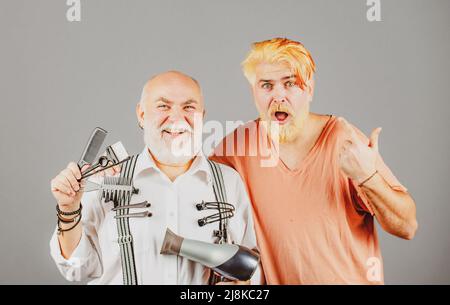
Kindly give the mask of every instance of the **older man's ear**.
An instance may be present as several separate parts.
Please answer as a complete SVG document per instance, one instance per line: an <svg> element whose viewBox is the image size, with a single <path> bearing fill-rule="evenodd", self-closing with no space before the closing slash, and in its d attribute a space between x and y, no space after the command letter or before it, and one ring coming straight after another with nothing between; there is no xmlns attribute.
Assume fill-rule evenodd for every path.
<svg viewBox="0 0 450 305"><path fill-rule="evenodd" d="M144 112L141 106L141 103L139 102L136 107L136 113L138 121L138 126L139 124L140 129L143 129L144 116Z"/></svg>

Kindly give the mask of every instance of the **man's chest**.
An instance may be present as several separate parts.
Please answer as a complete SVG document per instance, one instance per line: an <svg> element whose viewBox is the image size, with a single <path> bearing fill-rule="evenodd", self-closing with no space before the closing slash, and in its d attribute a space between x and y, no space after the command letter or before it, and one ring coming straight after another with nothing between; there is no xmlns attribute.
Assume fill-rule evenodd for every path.
<svg viewBox="0 0 450 305"><path fill-rule="evenodd" d="M123 212L124 216L129 215L136 215L145 211L149 211L152 217L126 217L133 239L134 249L135 253L144 252L159 253L160 248L167 228L184 237L213 243L214 239L212 232L218 227L217 223L203 226L199 225L198 220L207 217L217 212L216 211L204 210L199 211L195 205L204 201L216 201L212 188L207 185L197 185L194 187L191 185L166 185L159 183L152 183L136 180L134 186L139 189L139 193L132 196L130 202L131 205L146 201L151 204L149 207L131 208ZM112 249L119 254L118 239L122 222L117 222L117 212L113 210L113 202L104 203L103 201L102 206L104 214L104 218L99 229L99 238L105 249Z"/></svg>

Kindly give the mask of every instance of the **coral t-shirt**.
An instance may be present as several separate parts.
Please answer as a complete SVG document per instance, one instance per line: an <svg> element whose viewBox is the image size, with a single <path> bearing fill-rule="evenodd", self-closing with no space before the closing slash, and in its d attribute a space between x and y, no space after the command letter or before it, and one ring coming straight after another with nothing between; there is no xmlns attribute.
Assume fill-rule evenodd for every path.
<svg viewBox="0 0 450 305"><path fill-rule="evenodd" d="M359 187L340 170L338 162L338 149L346 131L335 116L330 116L318 139L299 167L294 171L289 169L280 159L275 166L261 166L264 157L259 149L249 157L249 146L257 135L267 137L259 119L249 122L228 135L215 150L211 159L229 165L239 172L246 186L252 205L258 244L261 252L261 261L267 284L382 284L384 280L381 255L372 210L366 197ZM406 192L406 188L401 184L378 155L377 166L379 173L393 189ZM361 132L355 128L359 136L368 144L370 140ZM245 155L237 148L245 141ZM237 138L246 132L248 136L242 141Z"/></svg>

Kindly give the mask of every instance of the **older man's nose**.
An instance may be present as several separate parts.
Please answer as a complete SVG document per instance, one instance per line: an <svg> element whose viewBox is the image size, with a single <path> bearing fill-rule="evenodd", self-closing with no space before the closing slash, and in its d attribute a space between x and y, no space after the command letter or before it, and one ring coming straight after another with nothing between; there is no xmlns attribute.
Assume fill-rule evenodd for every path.
<svg viewBox="0 0 450 305"><path fill-rule="evenodd" d="M169 113L169 119L171 122L175 122L184 119L184 117L180 110L174 109Z"/></svg>

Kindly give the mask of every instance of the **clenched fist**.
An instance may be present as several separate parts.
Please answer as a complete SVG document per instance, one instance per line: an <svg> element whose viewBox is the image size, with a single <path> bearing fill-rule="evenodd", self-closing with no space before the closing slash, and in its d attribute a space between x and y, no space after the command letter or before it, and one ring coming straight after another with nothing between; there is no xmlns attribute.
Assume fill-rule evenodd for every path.
<svg viewBox="0 0 450 305"><path fill-rule="evenodd" d="M83 192L84 181L78 182L77 180L81 178L81 172L78 166L75 162L70 162L65 169L62 170L56 177L51 180L51 189L52 193L56 200L58 204L60 209L65 212L68 212L76 210L79 208L81 199ZM82 169L83 171L90 167L86 164Z"/></svg>

